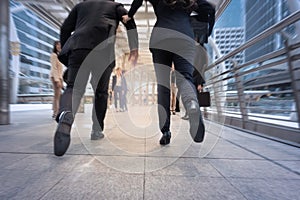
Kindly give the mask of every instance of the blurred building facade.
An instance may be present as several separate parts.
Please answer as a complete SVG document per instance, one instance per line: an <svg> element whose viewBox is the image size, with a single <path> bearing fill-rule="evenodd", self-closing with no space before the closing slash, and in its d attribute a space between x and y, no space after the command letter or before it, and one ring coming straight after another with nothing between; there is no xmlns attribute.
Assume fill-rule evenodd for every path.
<svg viewBox="0 0 300 200"><path fill-rule="evenodd" d="M245 37L246 41L256 36L260 33L278 22L290 14L287 3L288 0L273 0L261 1L245 0ZM254 45L245 51L245 61L249 61L267 53L270 53L282 47L283 45L283 37L279 34L273 35L269 37ZM290 34L294 34L294 30L293 25L285 30Z"/></svg>
<svg viewBox="0 0 300 200"><path fill-rule="evenodd" d="M50 61L50 56L53 46L53 42L59 38L59 30L49 25L39 17L20 3L12 1L10 1L11 19L11 32L15 32L15 38L10 38L11 42L11 46L17 46L18 54L13 52L17 50L11 51L11 60L10 65L11 79L16 81L12 81L12 86L15 90L17 94L46 94L52 93L52 86L49 75L51 66ZM19 60L19 62L14 62L15 58ZM18 42L15 42L16 38ZM13 97L16 94L12 94Z"/></svg>
<svg viewBox="0 0 300 200"><path fill-rule="evenodd" d="M271 0L258 2L258 1L245 0L245 41L249 40L270 27L279 22L290 14L288 4L288 0ZM290 79L290 74L287 63L274 66L270 68L254 72L244 77L246 87L250 86L254 89L267 89L271 91L287 91L291 89L291 83L284 81ZM287 38L282 34L274 34L248 48L245 52L245 61L247 62L280 49L284 48L284 42ZM291 25L284 29L283 32L290 37L295 37L295 26ZM257 65L250 66L249 70L268 64L268 61ZM287 93L283 94L278 95L283 98L293 96L292 93Z"/></svg>
<svg viewBox="0 0 300 200"><path fill-rule="evenodd" d="M226 9L219 18L216 23L213 33L213 37L214 41L220 52L221 56L227 54L241 45L245 42L244 21L244 7L243 0L232 0ZM231 69L234 63L225 60L224 68L219 68L218 75L226 70ZM234 57L233 60L239 64L242 64L244 61L244 51ZM215 51L212 58L217 59L218 56ZM238 9L241 12L237 12Z"/></svg>
<svg viewBox="0 0 300 200"><path fill-rule="evenodd" d="M221 54L223 55L227 54L233 50L237 48L244 43L245 40L244 35L244 28L242 27L230 27L226 28L218 28L214 29L214 38L215 42L217 45ZM243 52L239 54L238 54L233 57L233 60L239 64L242 64L244 61L244 54ZM228 69L232 67L232 62L226 61L225 62L225 68L227 68L222 70L224 70Z"/></svg>

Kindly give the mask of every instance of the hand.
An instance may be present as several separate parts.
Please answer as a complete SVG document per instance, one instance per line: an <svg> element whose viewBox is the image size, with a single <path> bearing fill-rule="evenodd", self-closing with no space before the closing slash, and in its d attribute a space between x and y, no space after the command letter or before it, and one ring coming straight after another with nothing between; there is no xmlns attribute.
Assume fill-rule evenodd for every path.
<svg viewBox="0 0 300 200"><path fill-rule="evenodd" d="M138 49L134 49L130 51L130 54L128 60L129 61L134 65L132 66L135 66L137 62L138 56Z"/></svg>
<svg viewBox="0 0 300 200"><path fill-rule="evenodd" d="M198 92L202 92L203 88L202 85L198 85L197 88Z"/></svg>
<svg viewBox="0 0 300 200"><path fill-rule="evenodd" d="M123 15L122 18L123 23L125 23L125 24L130 20L132 19L127 15Z"/></svg>

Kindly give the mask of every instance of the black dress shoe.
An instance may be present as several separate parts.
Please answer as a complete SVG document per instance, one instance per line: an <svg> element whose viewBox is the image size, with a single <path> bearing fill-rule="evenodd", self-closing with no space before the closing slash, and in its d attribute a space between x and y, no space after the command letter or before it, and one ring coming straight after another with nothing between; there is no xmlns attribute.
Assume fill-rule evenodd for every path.
<svg viewBox="0 0 300 200"><path fill-rule="evenodd" d="M73 123L74 119L72 112L68 111L65 111L60 114L59 121L55 134L54 139L54 154L57 156L63 156L67 150L70 144L70 137L71 127Z"/></svg>
<svg viewBox="0 0 300 200"><path fill-rule="evenodd" d="M197 102L192 100L187 106L187 111L189 116L190 128L190 132L191 136L195 142L199 143L203 141L205 133L205 129L203 121L201 114L200 108Z"/></svg>
<svg viewBox="0 0 300 200"><path fill-rule="evenodd" d="M170 143L171 133L169 130L168 132L164 132L163 135L160 140L160 144L162 145L166 145Z"/></svg>

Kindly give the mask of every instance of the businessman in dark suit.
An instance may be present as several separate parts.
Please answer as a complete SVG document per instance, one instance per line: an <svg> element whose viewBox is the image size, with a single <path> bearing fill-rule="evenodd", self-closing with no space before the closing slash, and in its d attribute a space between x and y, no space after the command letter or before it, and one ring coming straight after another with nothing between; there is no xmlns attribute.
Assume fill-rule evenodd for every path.
<svg viewBox="0 0 300 200"><path fill-rule="evenodd" d="M67 52L68 57L67 66L68 70L67 81L67 87L61 98L60 105L60 110L56 119L58 123L54 138L54 152L56 156L62 156L68 149L70 142L70 137L71 127L82 97L84 93L89 76L91 73L91 83L94 91L93 120L93 124L91 136L92 141L103 137L104 121L107 107L108 91L108 87L111 73L115 65L115 54L114 49L116 30L123 15L127 14L127 11L122 4L114 2L110 0L105 0L91 1L87 0L78 4L73 8L61 27L60 39L63 47L61 52ZM135 64L138 57L138 37L134 20L133 19L123 25L126 27L130 51L129 59Z"/></svg>
<svg viewBox="0 0 300 200"><path fill-rule="evenodd" d="M204 65L207 64L207 54L206 50L204 46L205 43L208 43L208 38L212 33L215 22L215 7L210 3L205 0L199 0L197 1L198 7L198 13L192 13L190 19L191 24L193 28L195 41L198 43L196 47L196 57L194 65L195 69L193 73L193 75L194 83L198 91L202 90L203 84L205 83L204 76Z"/></svg>
<svg viewBox="0 0 300 200"><path fill-rule="evenodd" d="M190 118L190 135L195 142L202 142L205 134L205 128L198 103L196 89L193 83L193 79L192 75L194 68L193 63L195 56L195 43L193 30L189 21L189 18L192 11L199 13L197 5L198 0L197 1L167 0L148 0L153 6L156 17L156 21L151 34L149 45L152 56L157 82L157 96L159 108L158 110L159 126L162 133L162 136L159 142L162 145L166 145L170 143L171 136L170 127L170 70L173 63L176 71L176 83L183 103L188 111ZM133 17L136 12L143 2L143 0L133 0L128 15L123 17L124 22Z"/></svg>
<svg viewBox="0 0 300 200"><path fill-rule="evenodd" d="M198 7L198 13L192 12L191 16L190 17L190 22L192 26L194 34L194 38L197 43L196 48L196 58L194 64L193 80L197 90L199 92L203 90L203 85L205 84L204 73L204 68L208 61L207 54L206 50L204 46L205 43L208 43L208 38L212 33L215 22L215 7L210 3L205 0L199 0L197 1ZM189 119L187 111L182 118L182 119L187 120Z"/></svg>

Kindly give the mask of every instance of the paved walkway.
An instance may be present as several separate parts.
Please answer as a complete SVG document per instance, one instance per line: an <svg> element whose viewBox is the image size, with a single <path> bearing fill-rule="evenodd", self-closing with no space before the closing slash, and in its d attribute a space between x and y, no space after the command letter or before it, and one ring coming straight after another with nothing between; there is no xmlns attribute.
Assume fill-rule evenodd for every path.
<svg viewBox="0 0 300 200"><path fill-rule="evenodd" d="M158 129L156 107L129 107L129 112L114 112L110 109L107 114L105 132L105 138L98 141L91 141L89 137L91 124L91 106L86 104L85 113L79 113L76 117L75 124L72 130L72 138L70 147L64 157L57 157L53 155L53 135L56 124L51 118L50 106L41 108L37 105L34 107L30 106L25 109L21 106L14 106L11 113L11 125L0 126L0 199L73 199L154 199L168 199L233 200L300 200L300 149L212 123L206 122L207 133L204 143L200 144L193 143L188 133L188 121L181 120L179 114L172 117L172 136L171 144L162 148L158 143L160 136Z"/></svg>

